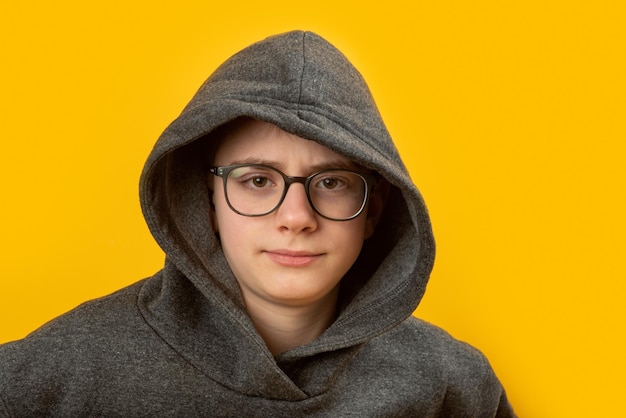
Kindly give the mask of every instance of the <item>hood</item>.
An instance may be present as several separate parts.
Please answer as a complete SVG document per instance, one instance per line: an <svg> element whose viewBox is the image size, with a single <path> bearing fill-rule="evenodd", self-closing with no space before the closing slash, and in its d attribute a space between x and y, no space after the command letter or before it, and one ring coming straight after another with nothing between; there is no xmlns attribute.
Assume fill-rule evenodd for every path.
<svg viewBox="0 0 626 418"><path fill-rule="evenodd" d="M176 271L199 291L201 303L210 303L249 338L256 338L251 323L246 317L239 291L210 223L210 205L202 154L198 139L204 138L218 127L239 117L246 116L272 123L288 132L317 142L367 168L377 171L390 183L391 189L383 216L373 236L366 241L360 257L343 281L338 319L323 335L311 343L282 354L283 359L297 358L352 346L366 341L398 324L412 314L423 295L434 260L434 243L428 214L420 194L412 182L383 122L365 81L343 54L321 37L311 32L294 31L265 39L237 53L220 66L201 87L177 119L166 128L149 156L141 177L140 194L143 213L152 234L166 254L166 271Z"/></svg>

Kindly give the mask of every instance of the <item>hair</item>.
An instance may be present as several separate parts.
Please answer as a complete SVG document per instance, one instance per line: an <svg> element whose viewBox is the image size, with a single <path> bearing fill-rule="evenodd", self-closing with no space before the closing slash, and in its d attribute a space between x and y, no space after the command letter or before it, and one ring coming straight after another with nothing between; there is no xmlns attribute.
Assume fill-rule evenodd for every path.
<svg viewBox="0 0 626 418"><path fill-rule="evenodd" d="M214 160L217 150L223 142L228 134L233 131L244 125L254 119L246 116L241 116L220 125L212 131L198 140L202 145L202 154L204 157L205 166L207 169L215 164Z"/></svg>

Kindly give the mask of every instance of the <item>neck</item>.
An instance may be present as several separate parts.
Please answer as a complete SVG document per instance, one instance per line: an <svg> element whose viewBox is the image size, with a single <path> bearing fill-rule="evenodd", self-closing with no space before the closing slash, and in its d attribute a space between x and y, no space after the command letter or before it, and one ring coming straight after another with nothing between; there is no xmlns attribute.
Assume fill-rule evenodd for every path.
<svg viewBox="0 0 626 418"><path fill-rule="evenodd" d="M301 305L278 305L262 300L244 297L246 308L257 330L265 342L270 352L274 355L305 344L311 342L325 331L335 319L338 290L337 288L323 300L313 304Z"/></svg>

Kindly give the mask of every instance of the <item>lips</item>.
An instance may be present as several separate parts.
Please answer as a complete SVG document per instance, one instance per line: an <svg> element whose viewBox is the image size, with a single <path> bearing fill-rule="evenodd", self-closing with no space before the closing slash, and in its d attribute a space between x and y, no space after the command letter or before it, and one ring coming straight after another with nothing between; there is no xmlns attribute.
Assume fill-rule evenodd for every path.
<svg viewBox="0 0 626 418"><path fill-rule="evenodd" d="M264 253L274 262L279 265L289 267L304 267L313 263L322 257L322 254L302 251L280 250L271 250Z"/></svg>

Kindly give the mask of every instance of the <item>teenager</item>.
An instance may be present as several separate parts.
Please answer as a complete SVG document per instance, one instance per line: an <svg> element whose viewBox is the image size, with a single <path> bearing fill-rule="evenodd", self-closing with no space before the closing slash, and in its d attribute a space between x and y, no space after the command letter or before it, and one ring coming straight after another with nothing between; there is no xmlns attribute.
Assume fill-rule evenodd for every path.
<svg viewBox="0 0 626 418"><path fill-rule="evenodd" d="M175 121L162 134L147 161L141 179L141 202L147 224L166 255L165 267L155 275L104 298L89 302L50 322L22 340L0 346L0 417L57 416L261 416L284 417L315 416L514 417L504 391L483 354L438 328L412 316L424 292L433 264L435 248L427 210L396 150L362 77L339 51L314 33L296 31L268 38L234 55L214 72Z"/></svg>

